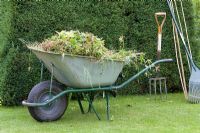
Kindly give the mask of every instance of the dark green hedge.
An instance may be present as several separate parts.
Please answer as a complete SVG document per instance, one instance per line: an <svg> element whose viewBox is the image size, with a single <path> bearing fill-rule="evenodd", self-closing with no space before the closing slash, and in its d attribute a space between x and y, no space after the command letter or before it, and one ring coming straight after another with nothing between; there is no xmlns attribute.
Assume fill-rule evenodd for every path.
<svg viewBox="0 0 200 133"><path fill-rule="evenodd" d="M12 2L8 1L0 1L0 58L5 54L6 48L9 46L7 45L10 37L11 31L12 31L11 24L13 12Z"/></svg>
<svg viewBox="0 0 200 133"><path fill-rule="evenodd" d="M23 1L13 2L14 6L13 10L15 10L13 20L13 33L11 42L13 43L14 48L18 47L17 51L14 49L9 51L5 59L4 67L6 72L3 77L0 90L1 94L2 102L5 105L10 105L19 104L21 100L25 98L32 87L35 84L39 81L39 67L38 62L34 55L28 55L30 54L26 47L17 38L23 38L30 41L39 41L55 33L55 31L76 29L83 31L91 32L103 38L106 42L107 47L111 49L119 49L118 40L119 36L124 35L125 37L126 48L131 49L135 49L141 52L145 52L147 57L155 61L156 57L157 29L154 16L154 13L160 11L167 11L167 19L163 31L163 37L162 58L173 58L175 57L172 33L171 21L166 1L154 0L142 1L138 0L126 1L78 1L45 1ZM168 77L168 87L171 89L180 88L179 78L175 62L161 66L161 75ZM147 89L147 82L148 78L143 77L129 85L126 90L120 93L129 94L144 93ZM193 31L192 6L190 1L184 1L184 5L186 10L186 18L188 21L190 36L193 36ZM125 78L119 78L119 83L125 80L130 76L137 72L130 68L126 68L124 72L126 76ZM28 71L28 67L32 67L31 71ZM194 52L195 54L195 47Z"/></svg>

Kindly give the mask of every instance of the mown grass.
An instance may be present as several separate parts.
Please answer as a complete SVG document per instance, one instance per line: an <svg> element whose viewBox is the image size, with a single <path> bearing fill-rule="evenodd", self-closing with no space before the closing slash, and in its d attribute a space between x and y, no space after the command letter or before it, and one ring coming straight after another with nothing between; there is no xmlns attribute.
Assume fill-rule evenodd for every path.
<svg viewBox="0 0 200 133"><path fill-rule="evenodd" d="M154 101L153 96L150 100L149 96L126 96L114 98L111 98L111 121L106 121L105 108L105 100L102 99L95 102L95 106L97 110L101 116L102 120L99 122L93 113L82 115L79 110L78 105L76 101L71 101L69 105L67 110L64 115L61 119L55 122L45 123L41 123L36 121L31 118L26 108L27 107L0 107L0 133L60 133L64 132L77 133L81 132L84 133L103 133L107 132L114 133L127 133L137 132L146 133L178 133L176 132L185 133L195 133L200 132L200 104L191 104L185 101L183 94L168 94L168 100L165 101L159 100Z"/></svg>

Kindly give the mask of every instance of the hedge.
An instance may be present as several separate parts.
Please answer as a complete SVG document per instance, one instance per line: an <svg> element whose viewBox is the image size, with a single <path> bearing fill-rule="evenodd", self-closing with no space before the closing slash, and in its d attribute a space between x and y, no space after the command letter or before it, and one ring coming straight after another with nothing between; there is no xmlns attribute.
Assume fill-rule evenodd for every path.
<svg viewBox="0 0 200 133"><path fill-rule="evenodd" d="M193 0L194 15L195 30L195 38L194 38L196 42L196 49L200 49L200 35L199 37L200 33L200 28L199 30L200 24L200 1L198 0ZM200 58L200 54L199 52L198 59L199 61ZM200 65L200 62L197 62L198 65Z"/></svg>
<svg viewBox="0 0 200 133"><path fill-rule="evenodd" d="M11 26L13 15L13 8L12 4L14 4L10 1L0 1L0 73L0 87L2 82L2 80L6 78L4 76L6 72L5 66L3 62L5 62L5 59L4 59L7 53L8 49L11 45L10 41L11 39L12 26ZM4 92L1 86L0 92L1 92L0 95L0 99L3 99L1 98L4 94Z"/></svg>
<svg viewBox="0 0 200 133"><path fill-rule="evenodd" d="M13 10L12 6L12 2L8 1L0 1L0 57L2 57L5 51L6 47L10 47L9 46L5 44L8 44L8 40L10 36L11 31L12 31L11 27L12 15L13 15L12 8Z"/></svg>
<svg viewBox="0 0 200 133"><path fill-rule="evenodd" d="M39 62L34 55L30 54L26 47L17 39L22 38L31 41L40 41L58 31L65 29L66 30L77 30L91 32L104 39L107 46L111 49L119 49L119 44L118 39L121 35L125 35L125 47L128 49L135 49L141 52L146 52L146 57L155 61L156 59L157 27L155 22L154 13L160 11L167 11L167 20L164 26L163 35L162 58L175 58L174 47L173 42L171 20L166 2L158 0L138 1L130 0L132 1L81 1L77 0L73 1L42 1L13 1L13 8L14 12L12 20L13 21L12 28L13 26L12 38L11 40L13 47L5 57L5 61L3 63L5 73L0 84L1 99L3 105L16 105L20 104L21 100L26 98L29 91L35 84L39 82L40 75L39 73L40 67ZM161 65L161 75L168 77L168 87L172 90L180 90L180 85L179 76L177 70L176 63L170 63L166 65ZM123 94L133 94L144 93L148 90L147 85L147 78L143 76L128 86L127 89L121 92ZM189 25L190 37L194 35L193 30L192 5L191 1L184 1L185 12L188 25ZM138 72L129 67L126 67L122 74L126 76L118 79L118 83L122 82L132 75ZM196 51L194 42L192 46L195 55ZM30 71L27 70L31 67ZM191 40L193 42L192 37Z"/></svg>

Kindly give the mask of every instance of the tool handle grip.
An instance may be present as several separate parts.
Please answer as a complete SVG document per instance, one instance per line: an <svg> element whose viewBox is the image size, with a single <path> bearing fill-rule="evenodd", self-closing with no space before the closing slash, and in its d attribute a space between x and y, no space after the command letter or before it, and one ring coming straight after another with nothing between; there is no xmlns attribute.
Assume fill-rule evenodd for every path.
<svg viewBox="0 0 200 133"><path fill-rule="evenodd" d="M166 18L166 12L159 12L155 13L155 16L156 22L158 26L158 32L161 33L162 32L162 28L165 22ZM163 17L163 19L161 23L160 23L158 19L159 17Z"/></svg>
<svg viewBox="0 0 200 133"><path fill-rule="evenodd" d="M158 12L154 14L157 16L166 16L166 12Z"/></svg>

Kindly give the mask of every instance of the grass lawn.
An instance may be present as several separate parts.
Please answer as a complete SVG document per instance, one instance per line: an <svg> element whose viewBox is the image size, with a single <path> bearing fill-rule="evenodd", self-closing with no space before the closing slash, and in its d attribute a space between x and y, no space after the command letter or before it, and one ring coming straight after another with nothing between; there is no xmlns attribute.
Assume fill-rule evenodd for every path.
<svg viewBox="0 0 200 133"><path fill-rule="evenodd" d="M105 108L105 100L99 100L95 101L95 106L98 112L100 113L102 120L98 121L94 114L95 113L91 113L83 115L81 114L76 101L71 101L69 105L67 110L64 115L61 119L55 122L45 123L41 123L34 120L30 116L28 112L26 107L0 107L0 133L65 133L72 133L76 132L87 133L105 133L109 132L118 133L134 132L149 133L178 133L176 132L185 133L195 133L200 132L200 104L190 104L185 101L183 94L168 94L168 100L164 101L160 100L149 99L149 96L120 96L116 98L111 98L111 121L106 121Z"/></svg>

